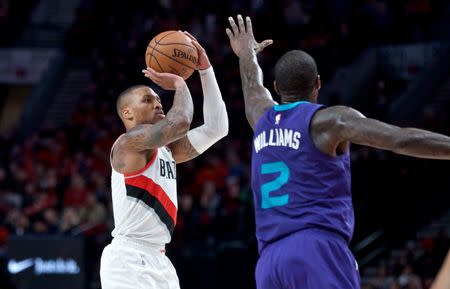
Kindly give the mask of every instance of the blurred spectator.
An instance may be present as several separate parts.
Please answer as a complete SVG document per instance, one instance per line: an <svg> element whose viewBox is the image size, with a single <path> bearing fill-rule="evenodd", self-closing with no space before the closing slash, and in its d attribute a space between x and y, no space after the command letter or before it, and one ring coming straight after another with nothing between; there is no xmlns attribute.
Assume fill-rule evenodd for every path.
<svg viewBox="0 0 450 289"><path fill-rule="evenodd" d="M422 286L420 278L414 273L411 265L407 264L404 268L401 274L398 278L398 282L401 287L407 289L422 289Z"/></svg>
<svg viewBox="0 0 450 289"><path fill-rule="evenodd" d="M450 248L450 239L448 230L444 228L441 228L436 238L434 238L433 247L433 256L434 264L435 262L437 268L434 269L440 268L439 267L444 261L445 257L447 253Z"/></svg>
<svg viewBox="0 0 450 289"><path fill-rule="evenodd" d="M41 218L37 218L32 224L32 228L31 230L33 234L42 235L47 235L49 232L48 224Z"/></svg>
<svg viewBox="0 0 450 289"><path fill-rule="evenodd" d="M59 216L57 212L52 208L47 208L43 213L43 217L46 223L47 223L48 233L51 234L57 234L59 231Z"/></svg>
<svg viewBox="0 0 450 289"><path fill-rule="evenodd" d="M77 207L81 207L86 205L89 190L86 186L86 181L81 175L77 174L73 174L70 178L70 184L68 188L64 193L64 198L63 205L66 207L70 207L72 206Z"/></svg>
<svg viewBox="0 0 450 289"><path fill-rule="evenodd" d="M9 232L7 228L4 226L0 226L0 254L1 256L5 247L6 243L6 242L9 236Z"/></svg>
<svg viewBox="0 0 450 289"><path fill-rule="evenodd" d="M180 197L180 203L178 211L177 221L177 225L175 228L174 234L172 242L172 246L177 247L191 246L194 241L195 236L198 232L197 227L198 220L198 215L194 207L194 202L192 194L182 194Z"/></svg>
<svg viewBox="0 0 450 289"><path fill-rule="evenodd" d="M393 280L390 284L389 289L403 289L396 280Z"/></svg>
<svg viewBox="0 0 450 289"><path fill-rule="evenodd" d="M9 213L7 217L7 225L9 225L9 229L12 234L15 235L24 235L30 233L31 231L29 218L23 213L20 210L14 209L9 212Z"/></svg>
<svg viewBox="0 0 450 289"><path fill-rule="evenodd" d="M61 233L70 235L74 235L79 233L80 218L78 214L78 210L76 208L72 207L67 207L63 209L62 217L59 228Z"/></svg>
<svg viewBox="0 0 450 289"><path fill-rule="evenodd" d="M389 289L390 284L392 283L393 279L392 277L388 276L388 270L386 265L384 262L379 264L376 275L373 279L370 280L370 284L375 288L373 289Z"/></svg>
<svg viewBox="0 0 450 289"><path fill-rule="evenodd" d="M106 222L106 211L105 207L102 203L98 202L96 195L90 191L86 198L86 204L80 209L79 213L80 223L90 226L97 225Z"/></svg>

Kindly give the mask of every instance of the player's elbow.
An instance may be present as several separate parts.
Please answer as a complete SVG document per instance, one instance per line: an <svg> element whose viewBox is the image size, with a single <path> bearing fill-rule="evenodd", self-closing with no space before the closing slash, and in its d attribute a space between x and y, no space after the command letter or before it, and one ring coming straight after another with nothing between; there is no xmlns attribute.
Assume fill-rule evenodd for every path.
<svg viewBox="0 0 450 289"><path fill-rule="evenodd" d="M222 126L215 132L216 138L221 139L228 135L229 130L228 127L228 122L227 124Z"/></svg>
<svg viewBox="0 0 450 289"><path fill-rule="evenodd" d="M223 131L222 137L223 137L227 136L229 132L229 127L228 122L227 120L225 127Z"/></svg>
<svg viewBox="0 0 450 289"><path fill-rule="evenodd" d="M221 120L219 123L219 128L218 126L217 134L222 138L228 135L229 129L229 122L228 117L225 110L225 115Z"/></svg>

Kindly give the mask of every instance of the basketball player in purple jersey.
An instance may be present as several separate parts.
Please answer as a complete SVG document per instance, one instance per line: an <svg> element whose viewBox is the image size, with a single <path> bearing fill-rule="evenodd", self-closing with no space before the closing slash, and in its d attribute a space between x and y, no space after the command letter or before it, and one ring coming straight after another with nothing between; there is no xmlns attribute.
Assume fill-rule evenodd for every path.
<svg viewBox="0 0 450 289"><path fill-rule="evenodd" d="M250 17L244 20L239 14L236 23L233 18L229 18L231 29L225 29L234 53L238 56L247 118L254 132L252 155L252 187L254 194L257 236L260 257L256 269L257 289L291 288L304 289L347 289L360 288L358 266L348 246L353 233L354 219L350 187L350 170L349 147L350 142L421 158L450 159L450 137L415 128L401 128L372 119L365 118L360 112L345 106L326 107L317 103L318 94L321 84L315 61L311 56L301 50L292 50L283 55L276 63L274 89L281 98L281 104L277 104L263 84L263 75L255 56L273 41L268 40L258 43L254 39Z"/></svg>

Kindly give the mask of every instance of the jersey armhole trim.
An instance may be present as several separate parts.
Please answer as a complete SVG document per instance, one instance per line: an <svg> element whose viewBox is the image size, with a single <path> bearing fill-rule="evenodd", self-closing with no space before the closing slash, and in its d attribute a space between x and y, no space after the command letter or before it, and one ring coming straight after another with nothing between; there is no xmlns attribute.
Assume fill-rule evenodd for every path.
<svg viewBox="0 0 450 289"><path fill-rule="evenodd" d="M131 173L125 173L124 176L127 177L134 176L140 174L150 167L152 165L156 158L158 152L158 148L156 148L153 155L151 159L143 168Z"/></svg>
<svg viewBox="0 0 450 289"><path fill-rule="evenodd" d="M350 152L349 150L345 153L334 156L328 154L320 150L315 144L313 140L310 131L311 133L311 126L312 120L318 111L326 108L326 106L322 106L317 109L317 110L313 112L310 119L309 124L307 128L308 129L308 133L306 137L310 143L312 147L314 152L319 154L319 155L328 159L337 159L344 158Z"/></svg>

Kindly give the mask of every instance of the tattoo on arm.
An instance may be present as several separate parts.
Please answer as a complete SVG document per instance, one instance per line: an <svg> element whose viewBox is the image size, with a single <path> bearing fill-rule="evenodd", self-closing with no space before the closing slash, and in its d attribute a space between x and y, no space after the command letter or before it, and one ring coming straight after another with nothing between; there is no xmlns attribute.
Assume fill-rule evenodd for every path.
<svg viewBox="0 0 450 289"><path fill-rule="evenodd" d="M189 140L187 136L184 137L170 144L169 143L169 147L176 162L176 163L180 163L185 162L194 158L198 156L199 154L192 145Z"/></svg>
<svg viewBox="0 0 450 289"><path fill-rule="evenodd" d="M239 59L240 67L240 72L244 97L246 115L250 125L254 129L257 121L266 110L276 104L273 100L270 93L263 85L263 73L257 61L256 55L254 51L249 51L248 53L244 53Z"/></svg>
<svg viewBox="0 0 450 289"><path fill-rule="evenodd" d="M127 150L137 151L141 151L153 149L166 145L186 135L192 120L193 112L193 107L191 95L184 81L176 90L172 107L168 112L165 118L155 124L144 124L138 125L127 132L122 139L120 145Z"/></svg>
<svg viewBox="0 0 450 289"><path fill-rule="evenodd" d="M174 99L172 107L167 114L166 119L175 122L173 123L185 121L189 124L191 123L193 115L193 104L191 95L189 89L184 81L183 84L177 87L174 97Z"/></svg>

